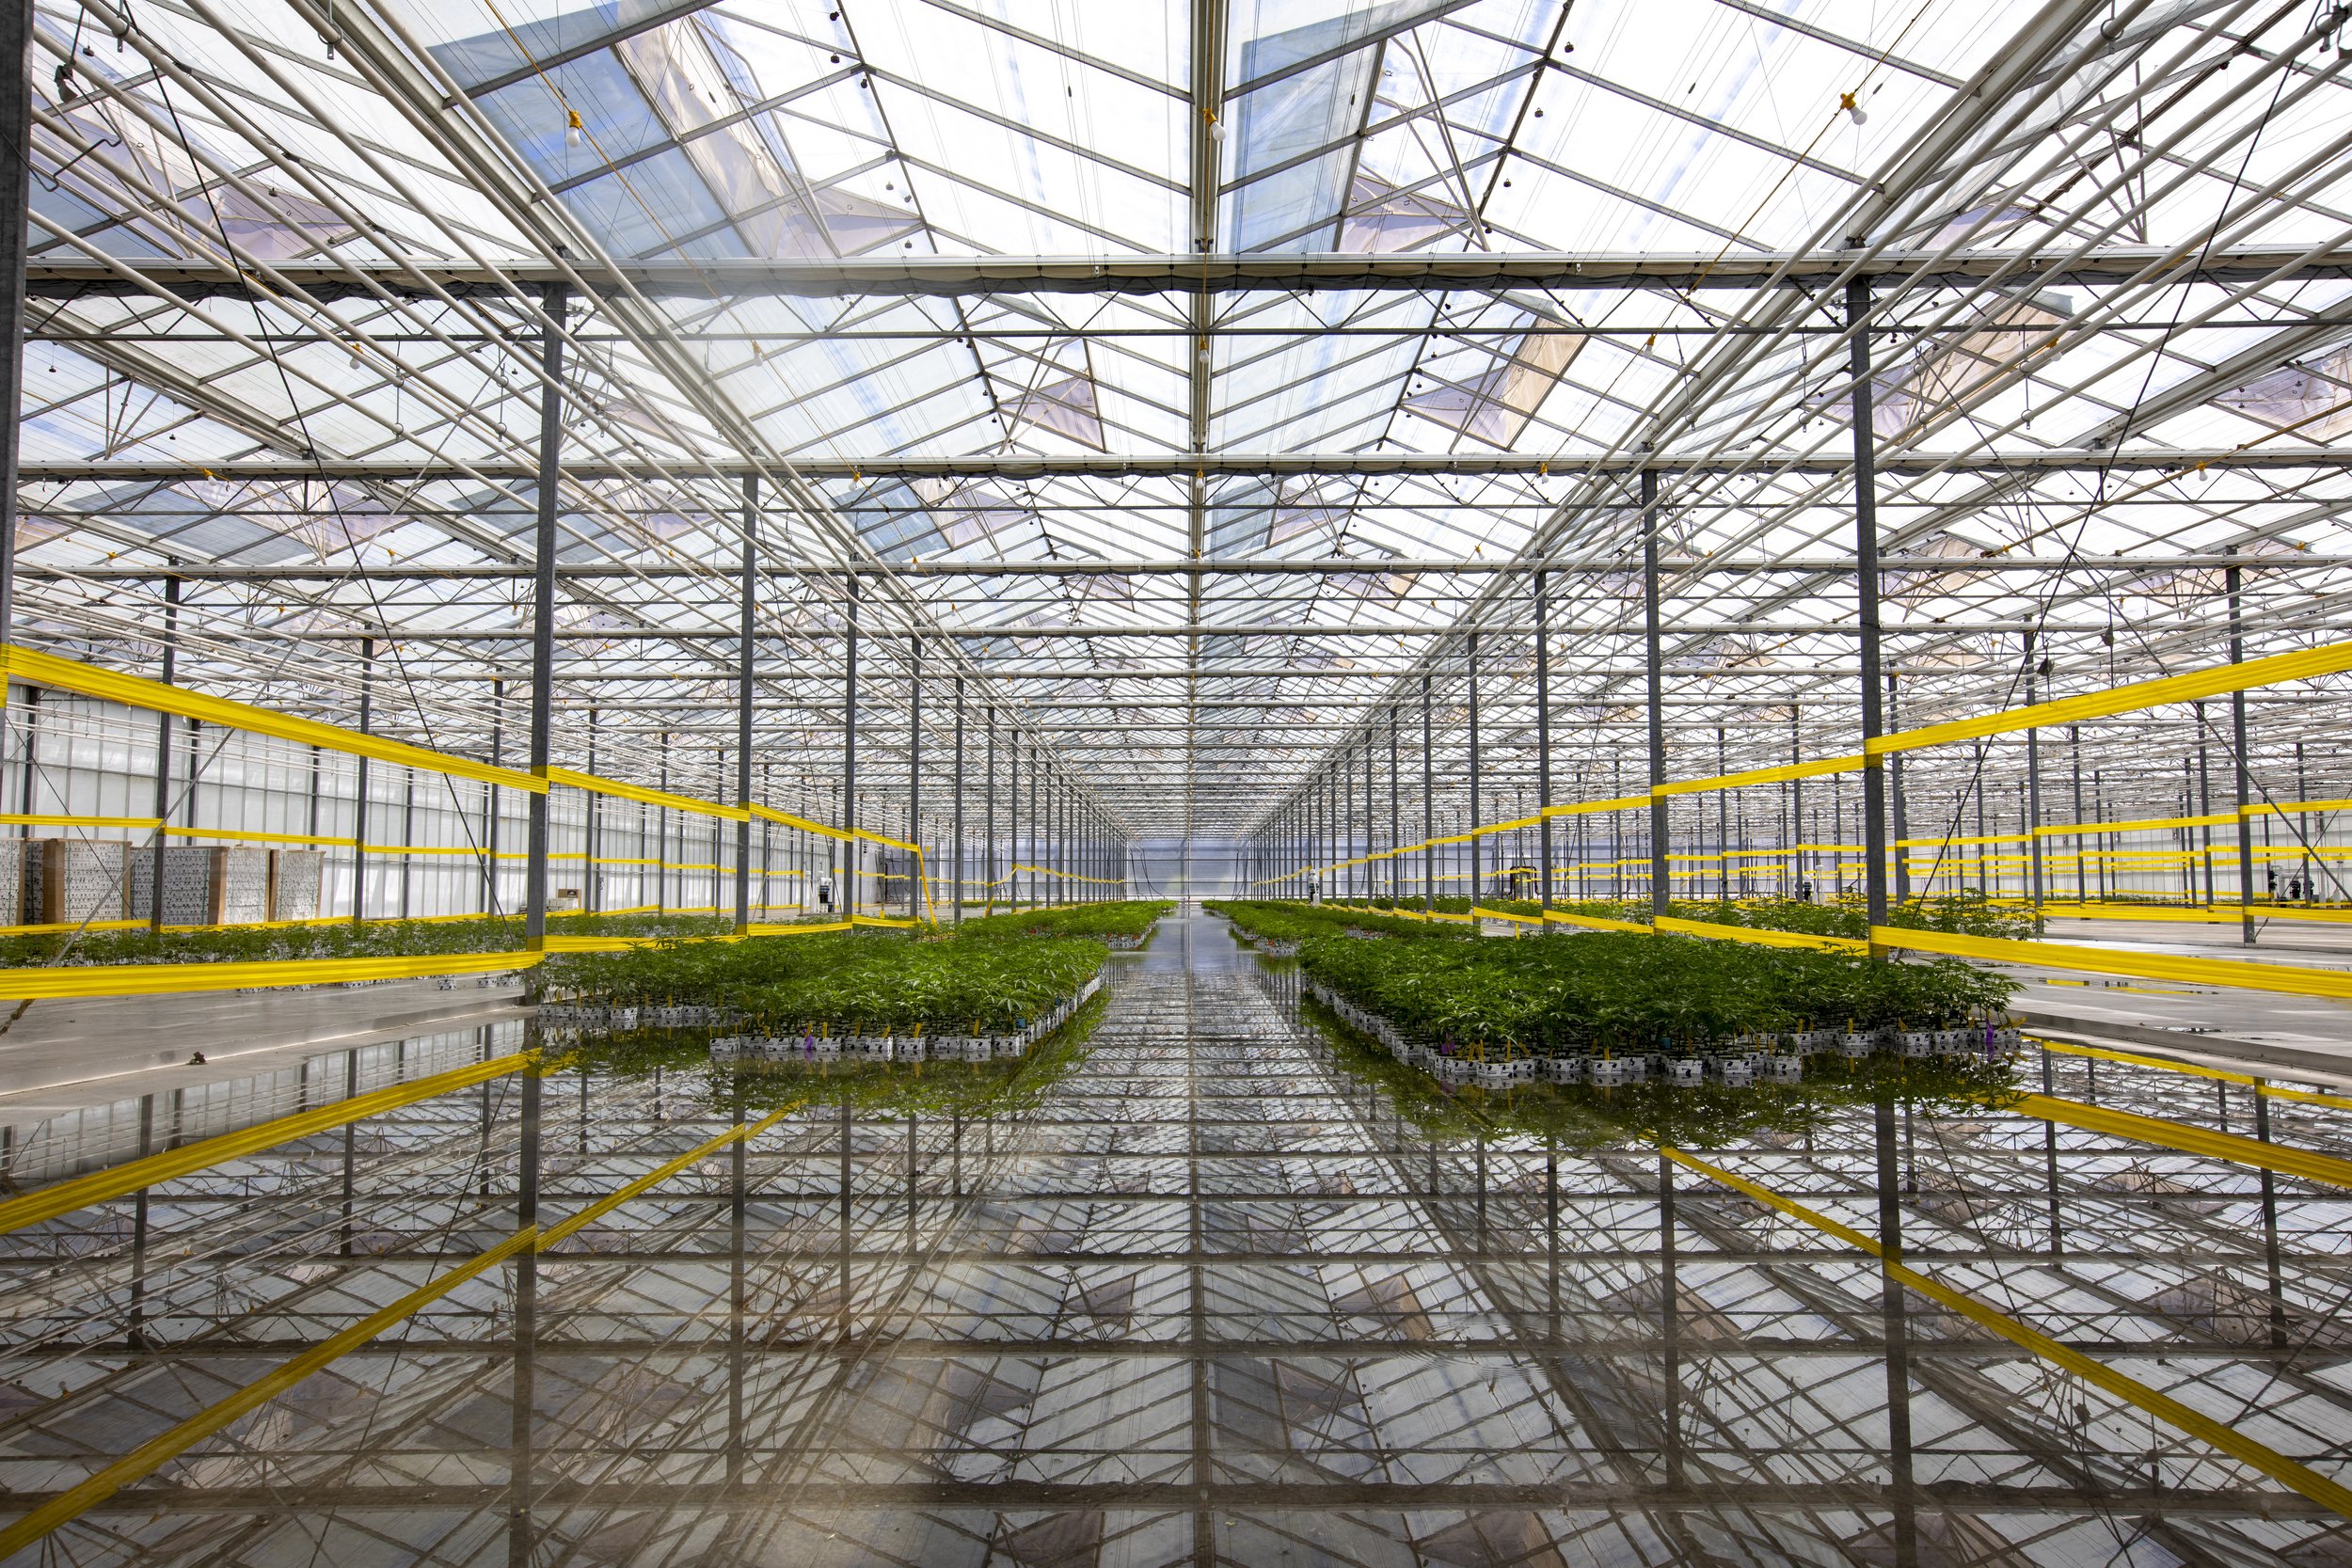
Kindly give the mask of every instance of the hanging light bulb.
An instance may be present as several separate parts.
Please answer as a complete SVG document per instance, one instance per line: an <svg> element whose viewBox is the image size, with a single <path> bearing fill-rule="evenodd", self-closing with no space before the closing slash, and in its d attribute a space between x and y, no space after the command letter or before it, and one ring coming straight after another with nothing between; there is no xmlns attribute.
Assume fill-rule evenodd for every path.
<svg viewBox="0 0 2352 1568"><path fill-rule="evenodd" d="M1843 92L1841 96L1841 107L1856 126L1867 123L1867 112L1858 104L1856 92Z"/></svg>
<svg viewBox="0 0 2352 1568"><path fill-rule="evenodd" d="M576 109L567 111L568 121L564 138L567 147L578 148L583 143L583 127L580 113Z"/></svg>

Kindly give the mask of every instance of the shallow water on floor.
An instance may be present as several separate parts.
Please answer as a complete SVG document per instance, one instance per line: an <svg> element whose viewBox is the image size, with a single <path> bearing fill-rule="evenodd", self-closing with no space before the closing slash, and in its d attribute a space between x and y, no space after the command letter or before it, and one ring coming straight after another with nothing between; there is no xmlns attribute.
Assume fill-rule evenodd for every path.
<svg viewBox="0 0 2352 1568"><path fill-rule="evenodd" d="M1449 1093L1300 1017L1293 965L1263 961L1198 913L1167 918L1148 950L1112 958L1106 997L1077 1032L1017 1065L732 1076L680 1053L654 1068L587 1056L541 1081L507 1072L8 1234L0 1477L19 1511L57 1497L177 1424L259 1385L277 1396L83 1506L24 1560L90 1563L757 1563L1145 1568L1159 1564L2193 1563L2352 1563L2339 1515L1968 1311L2025 1325L2324 1477L2345 1481L2352 1423L2344 1189L2001 1109L1845 1100L1789 1116L1690 1117L1669 1131L1692 1158L1749 1183L1737 1191L1661 1151L1653 1115L1607 1125L1542 1109L1563 1096ZM2068 1099L2252 1135L2247 1087L2063 1058L2047 1086ZM2337 1108L2277 1101L2266 1131L2280 1143L2352 1154ZM417 1300L532 1220L551 1227L600 1205L570 1236ZM1906 1263L1948 1293L1925 1295L1788 1204L1871 1238L1899 1228ZM281 1391L272 1374L389 1303L413 1308Z"/></svg>

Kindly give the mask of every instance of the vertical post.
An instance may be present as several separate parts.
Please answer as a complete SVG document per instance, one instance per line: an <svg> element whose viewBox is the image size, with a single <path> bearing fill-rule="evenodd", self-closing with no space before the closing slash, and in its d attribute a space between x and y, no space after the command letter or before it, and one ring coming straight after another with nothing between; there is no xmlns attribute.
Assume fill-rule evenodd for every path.
<svg viewBox="0 0 2352 1568"><path fill-rule="evenodd" d="M601 908L597 863L600 851L601 796L592 791L584 794L584 848L582 863L582 909L594 913ZM586 730L587 771L593 776L598 771L597 740L599 710L592 705L588 711ZM404 856L404 886L406 861Z"/></svg>
<svg viewBox="0 0 2352 1568"><path fill-rule="evenodd" d="M1022 863L1021 844L1022 815L1021 806L1021 746L1017 733L1007 736L1006 883L1008 907L1018 907L1021 873L1015 868Z"/></svg>
<svg viewBox="0 0 2352 1568"><path fill-rule="evenodd" d="M669 810L656 807L657 836L656 843L656 906L658 913L666 913L669 891L668 864L669 842ZM658 752L658 787L665 794L668 790L670 769L669 766L670 734L665 730L660 734Z"/></svg>
<svg viewBox="0 0 2352 1568"><path fill-rule="evenodd" d="M2030 902L2038 916L2044 901L2044 873L2040 829L2042 819L2041 801L2040 728L2026 730L2027 751L2026 812L2026 832ZM2040 672L2035 660L2035 635L2029 630L2024 635L2026 664L2025 689L2026 706L2031 707L2037 700L2037 681Z"/></svg>
<svg viewBox="0 0 2352 1568"><path fill-rule="evenodd" d="M756 564L755 539L759 480L755 474L744 478L740 523L742 531L739 613L739 655L737 705L737 805L747 810L736 825L735 931L739 936L748 932L750 922L751 823L747 807L752 803L755 587Z"/></svg>
<svg viewBox="0 0 2352 1568"><path fill-rule="evenodd" d="M539 451L537 464L530 748L529 768L543 784L551 757L554 607L554 583L557 550L557 496L561 476L563 334L569 298L565 284L556 282L546 287L542 306L547 324L542 334ZM525 943L532 950L545 948L550 843L549 795L544 787L530 796Z"/></svg>
<svg viewBox="0 0 2352 1568"><path fill-rule="evenodd" d="M985 721L986 739L986 764L982 877L988 885L986 905L992 909L995 899L996 865L996 788L997 756L995 716L993 705L988 709Z"/></svg>
<svg viewBox="0 0 2352 1568"><path fill-rule="evenodd" d="M953 683L954 724L954 795L952 817L951 891L951 924L961 926L965 871L964 785L964 701L963 677L958 673Z"/></svg>
<svg viewBox="0 0 2352 1568"><path fill-rule="evenodd" d="M1718 806L1718 832L1717 836L1719 897L1727 903L1731 897L1732 857L1729 848L1729 804L1731 790L1719 788L1714 792ZM1725 726L1720 723L1716 727L1718 746L1718 776L1728 774Z"/></svg>
<svg viewBox="0 0 2352 1568"><path fill-rule="evenodd" d="M1551 804L1551 757L1549 698L1548 573L1538 569L1534 578L1534 601L1535 636L1537 793L1539 822L1539 899L1542 910L1549 911L1553 903L1553 826L1548 812Z"/></svg>
<svg viewBox="0 0 2352 1568"><path fill-rule="evenodd" d="M168 841L163 826L169 816L173 718L164 712L158 715L156 778L154 795L155 835L152 849L152 880L149 913L150 931L160 934L165 923L166 845ZM164 583L165 610L162 647L161 681L166 687L174 684L176 673L176 633L181 597L181 578L167 576ZM5 112L6 98L0 95L0 112ZM12 155L0 152L0 159Z"/></svg>
<svg viewBox="0 0 2352 1568"><path fill-rule="evenodd" d="M1401 848L1401 802L1400 799L1398 716L1392 708L1387 716L1390 784L1390 817L1388 842L1391 852L1389 862L1389 896L1392 909L1401 903L1403 895Z"/></svg>
<svg viewBox="0 0 2352 1568"><path fill-rule="evenodd" d="M1432 726L1432 677L1424 673L1422 683L1422 794L1423 809L1423 837L1422 854L1423 913L1434 911L1435 847L1429 842L1435 838L1434 777Z"/></svg>
<svg viewBox="0 0 2352 1568"><path fill-rule="evenodd" d="M2250 819L2248 810L2250 803L2247 702L2243 689L2231 693L2242 942L2252 946L2257 941L2254 909L2254 876ZM2234 563L2228 566L2225 573L2230 635L2230 660L2233 666L2243 662L2244 654L2241 613L2242 569ZM2224 553L2236 556L2236 546L2230 546Z"/></svg>
<svg viewBox="0 0 2352 1568"><path fill-rule="evenodd" d="M29 59L34 32L33 0L8 0L0 6L0 406L7 414L0 421L0 647L12 641L14 580L24 381L23 348L26 312L25 262L29 233L29 150L32 141Z"/></svg>
<svg viewBox="0 0 2352 1568"><path fill-rule="evenodd" d="M1466 762L1468 799L1468 833L1467 853L1469 903L1474 912L1479 897L1483 843L1477 831L1481 825L1481 803L1482 760L1480 736L1478 635L1471 631L1467 639L1466 655L1468 699L1468 747ZM1473 911L1471 929L1477 931L1476 916Z"/></svg>
<svg viewBox="0 0 2352 1568"><path fill-rule="evenodd" d="M1911 896L1908 853L1902 842L1909 837L1904 784L1904 755L1897 752L1888 763L1886 775L1892 829L1889 849L1894 867L1894 896L1897 903L1908 904ZM1885 673L1886 724L1889 733L1900 733L1897 674L1890 671Z"/></svg>
<svg viewBox="0 0 2352 1568"><path fill-rule="evenodd" d="M908 753L908 793L906 843L918 848L911 853L908 863L910 917L921 919L923 908L921 878L924 862L919 847L921 841L922 657L920 638L910 639L910 700Z"/></svg>
<svg viewBox="0 0 2352 1568"><path fill-rule="evenodd" d="M498 914L498 863L501 846L501 790L498 784L485 784L485 857L483 863L482 911L486 915ZM503 709L504 679L495 677L492 682L491 765L495 768L503 768Z"/></svg>
<svg viewBox="0 0 2352 1568"><path fill-rule="evenodd" d="M853 569L847 577L847 611L845 640L843 767L841 803L838 826L850 836L841 842L845 867L840 906L845 918L854 920L858 907L860 847L854 835L857 824L856 786L859 632L858 623L859 579Z"/></svg>
<svg viewBox="0 0 2352 1568"><path fill-rule="evenodd" d="M1804 890L1805 857L1804 846L1803 807L1803 780L1796 777L1789 784L1789 825L1787 839L1790 855L1788 896L1802 897ZM1790 705L1789 754L1792 766L1802 762L1799 710L1795 705Z"/></svg>
<svg viewBox="0 0 2352 1568"><path fill-rule="evenodd" d="M363 754L357 759L354 824L354 884L352 920L356 923L365 919L367 904L365 879L370 821L371 759ZM373 673L374 643L373 637L364 637L361 642L360 691L358 728L362 735L372 733L373 706Z"/></svg>
<svg viewBox="0 0 2352 1568"><path fill-rule="evenodd" d="M1881 708L1882 646L1870 345L1868 325L1872 294L1867 278L1857 276L1850 280L1847 298L1851 368L1853 378L1851 404L1854 464L1857 614L1861 721L1864 754L1863 798L1866 905L1867 925L1875 929L1887 922L1886 795L1883 759L1870 749L1884 732Z"/></svg>
<svg viewBox="0 0 2352 1568"><path fill-rule="evenodd" d="M2213 816L2209 757L2209 736L2203 702L2192 705L2197 734L2197 794L2196 814L2202 818ZM2217 904L2213 860L2213 835L2210 822L2201 822L2193 832L2193 842L2200 846L2202 873L2204 908L2211 909Z"/></svg>
<svg viewBox="0 0 2352 1568"><path fill-rule="evenodd" d="M2088 895L2085 850L2087 837L2081 766L2081 741L2079 724L2069 729L2071 761L2073 813L2074 831L2073 835L2076 895L2077 902L2087 902Z"/></svg>
<svg viewBox="0 0 2352 1568"><path fill-rule="evenodd" d="M1639 481L1645 615L1645 649L1647 733L1650 903L1653 919L1668 913L1670 889L1667 878L1668 798L1658 791L1666 782L1663 724L1661 611L1659 558L1659 478L1654 468L1644 467Z"/></svg>

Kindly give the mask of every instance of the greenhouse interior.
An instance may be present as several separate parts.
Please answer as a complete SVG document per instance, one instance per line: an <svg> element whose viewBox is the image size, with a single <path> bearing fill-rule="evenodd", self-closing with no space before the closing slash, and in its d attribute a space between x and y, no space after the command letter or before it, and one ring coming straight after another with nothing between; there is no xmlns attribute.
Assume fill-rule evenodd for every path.
<svg viewBox="0 0 2352 1568"><path fill-rule="evenodd" d="M0 7L0 258L15 418L0 446L0 1562L53 1568L2352 1568L2352 6L2204 0L5 0Z"/></svg>

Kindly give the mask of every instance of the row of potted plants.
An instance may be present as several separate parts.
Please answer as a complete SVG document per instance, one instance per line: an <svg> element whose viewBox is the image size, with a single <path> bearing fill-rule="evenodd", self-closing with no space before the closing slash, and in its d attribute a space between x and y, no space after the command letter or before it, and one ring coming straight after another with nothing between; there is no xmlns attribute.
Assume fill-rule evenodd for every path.
<svg viewBox="0 0 2352 1568"><path fill-rule="evenodd" d="M1867 941L1868 924L1866 908L1855 899L1820 902L1770 898L1737 900L1673 900L1667 909L1668 917L1713 924ZM1891 904L1886 926L2009 940L2028 940L2041 934L2042 922L2026 908L1995 903L1973 890ZM1562 913L1647 925L1652 912L1646 900L1571 900L1555 898L1552 909ZM1542 905L1536 900L1486 899L1477 908L1534 919L1541 917ZM1422 909L1419 901L1375 898L1328 906L1364 910ZM1470 899L1439 896L1431 906L1440 913L1469 913Z"/></svg>
<svg viewBox="0 0 2352 1568"><path fill-rule="evenodd" d="M1851 1037L1876 1041L1890 1032L1948 1034L2001 1014L2015 984L1960 960L1873 961L1859 955L1756 946L1691 937L1591 933L1570 939L1515 942L1361 942L1326 936L1306 941L1300 961L1306 977L1444 1053L1473 1049L1489 1054L1705 1056L1710 1053L1824 1050Z"/></svg>
<svg viewBox="0 0 2352 1568"><path fill-rule="evenodd" d="M1167 901L1128 900L1093 903L1046 911L1016 911L964 921L952 931L957 941L984 942L1040 936L1088 938L1104 942L1115 949L1125 950L1143 945L1155 924L1173 905Z"/></svg>
<svg viewBox="0 0 2352 1568"><path fill-rule="evenodd" d="M1701 1149L1760 1137L1787 1140L1822 1131L1842 1111L1885 1099L1935 1111L1997 1109L2014 1101L2018 1090L2006 1065L1951 1058L1911 1059L1882 1053L1860 1059L1835 1057L1810 1064L1801 1080L1734 1088L1716 1079L1692 1087L1656 1077L1613 1085L1539 1083L1492 1087L1446 1082L1399 1058L1375 1038L1328 1012L1320 1012L1339 1068L1381 1088L1394 1111L1431 1142L1445 1144L1526 1137L1565 1153L1663 1145Z"/></svg>
<svg viewBox="0 0 2352 1568"><path fill-rule="evenodd" d="M1016 1034L1083 989L1106 958L1103 942L1077 937L910 942L894 932L862 930L731 943L662 943L617 953L555 954L541 968L543 1020L583 1029L704 1028L743 1031L761 1037L998 1037Z"/></svg>

